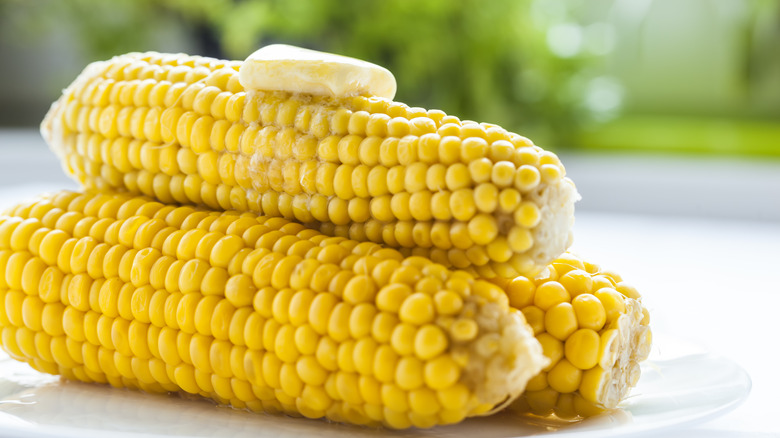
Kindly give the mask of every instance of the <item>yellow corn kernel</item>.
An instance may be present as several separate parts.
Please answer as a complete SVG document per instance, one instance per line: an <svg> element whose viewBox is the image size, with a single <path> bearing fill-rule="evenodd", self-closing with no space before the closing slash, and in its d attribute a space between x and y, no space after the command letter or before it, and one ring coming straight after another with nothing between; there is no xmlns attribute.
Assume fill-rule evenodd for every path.
<svg viewBox="0 0 780 438"><path fill-rule="evenodd" d="M581 294L592 292L593 282L591 276L588 272L577 269L568 272L560 277L558 280L569 292L572 297L575 297Z"/></svg>
<svg viewBox="0 0 780 438"><path fill-rule="evenodd" d="M590 294L579 294L571 301L573 306L579 327L594 330L601 330L606 322L606 313L603 306L598 298Z"/></svg>
<svg viewBox="0 0 780 438"><path fill-rule="evenodd" d="M595 292L595 296L601 303L604 307L606 316L607 323L615 320L626 311L625 302L625 297L614 289L608 288L603 288Z"/></svg>
<svg viewBox="0 0 780 438"><path fill-rule="evenodd" d="M578 368L566 359L561 359L548 373L548 383L551 388L561 393L570 393L576 391L579 387L582 380L582 370Z"/></svg>
<svg viewBox="0 0 780 438"><path fill-rule="evenodd" d="M549 360L549 364L545 367L544 372L548 371L554 367L564 356L564 343L559 340L548 333L541 333L535 337L542 346L545 355Z"/></svg>
<svg viewBox="0 0 780 438"><path fill-rule="evenodd" d="M571 300L571 296L564 286L560 283L555 281L549 281L537 286L534 298L534 305L545 311L558 304L567 302Z"/></svg>
<svg viewBox="0 0 780 438"><path fill-rule="evenodd" d="M563 302L550 307L545 315L545 327L546 331L558 339L564 341L577 330L577 320L573 308L570 303Z"/></svg>
<svg viewBox="0 0 780 438"><path fill-rule="evenodd" d="M600 347L600 339L598 333L593 330L587 329L579 329L566 339L565 348L565 354L567 359L575 366L580 369L590 369L598 363Z"/></svg>

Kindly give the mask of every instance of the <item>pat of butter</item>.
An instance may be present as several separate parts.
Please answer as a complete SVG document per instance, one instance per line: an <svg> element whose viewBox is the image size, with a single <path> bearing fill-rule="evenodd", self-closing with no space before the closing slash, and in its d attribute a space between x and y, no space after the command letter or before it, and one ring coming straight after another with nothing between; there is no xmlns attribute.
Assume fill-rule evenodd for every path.
<svg viewBox="0 0 780 438"><path fill-rule="evenodd" d="M391 99L395 96L396 82L391 72L380 66L353 58L286 45L277 44L264 47L254 52L244 61L239 70L239 81L246 90L274 90L340 97L366 94Z"/></svg>

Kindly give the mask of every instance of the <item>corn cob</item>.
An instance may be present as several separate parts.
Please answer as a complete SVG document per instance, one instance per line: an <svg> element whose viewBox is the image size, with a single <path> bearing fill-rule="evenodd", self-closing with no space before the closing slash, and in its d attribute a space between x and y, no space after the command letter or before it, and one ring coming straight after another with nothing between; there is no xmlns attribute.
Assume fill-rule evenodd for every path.
<svg viewBox="0 0 780 438"><path fill-rule="evenodd" d="M310 225L329 235L374 242L401 249L404 255L421 255L448 267L469 270L486 278L534 275L569 246L574 202L579 197L557 156L534 145L530 140L495 125L460 120L437 110L416 109L377 95L323 95L302 93L294 86L286 90L265 90L246 87L270 82L241 66L254 66L251 56L245 63L193 56L152 53L132 53L89 65L51 108L42 125L43 137L61 158L66 171L88 189L124 189L169 203L206 205L211 208L278 216ZM298 73L296 62L288 62L268 77L285 79ZM335 83L340 76L327 69L332 65L324 62L323 75L312 80Z"/></svg>
<svg viewBox="0 0 780 438"><path fill-rule="evenodd" d="M652 337L649 325L649 314L642 304L640 295L635 288L615 273L603 270L568 251L534 278L518 277L512 280L500 279L492 280L506 290L511 306L522 311L550 362L541 373L529 381L525 393L509 407L511 411L546 416L552 414L565 419L591 416L615 407L624 399L640 377L639 363L647 358L651 347Z"/></svg>
<svg viewBox="0 0 780 438"><path fill-rule="evenodd" d="M0 220L0 343L8 354L40 371L82 381L103 383L153 392L176 391L204 396L235 407L360 424L383 424L391 428L422 427L455 423L466 417L483 414L518 395L547 362L519 311L509 309L507 297L498 286L418 257L407 257L374 243L327 236L287 220L231 211L217 212L167 205L127 194L62 192L11 208Z"/></svg>

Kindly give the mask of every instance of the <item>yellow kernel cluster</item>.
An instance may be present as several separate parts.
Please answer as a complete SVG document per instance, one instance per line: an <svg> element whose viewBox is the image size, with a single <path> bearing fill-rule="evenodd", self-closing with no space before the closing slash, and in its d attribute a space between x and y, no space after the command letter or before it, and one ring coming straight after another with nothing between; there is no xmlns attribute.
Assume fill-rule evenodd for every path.
<svg viewBox="0 0 780 438"><path fill-rule="evenodd" d="M236 407L361 424L383 424L391 428L424 427L452 423L485 412L521 390L546 361L519 313L511 310L500 287L419 257L407 257L374 243L329 237L288 220L232 211L216 212L166 204L126 194L62 192L16 206L0 218L0 344L8 354L38 370L72 379L156 392L179 391L205 396ZM175 71L196 72L199 66Z"/></svg>
<svg viewBox="0 0 780 438"><path fill-rule="evenodd" d="M89 66L52 108L41 130L62 159L66 170L89 189L124 189L169 203L193 204L285 218L322 227L327 234L380 243L428 257L447 266L470 269L487 278L535 274L567 247L570 222L556 217L570 216L576 195L557 156L532 144L528 139L493 125L464 121L435 110L426 110L374 97L329 98L280 92L245 91L237 80L240 63L193 56L134 53Z"/></svg>
<svg viewBox="0 0 780 438"><path fill-rule="evenodd" d="M510 280L494 280L505 289L511 306L522 311L550 363L530 381L525 392L512 406L514 410L544 416L554 414L562 418L588 417L616 406L636 384L640 373L639 364L650 352L651 336L648 311L641 305L641 297L634 287L623 281L619 275L605 271L573 254L565 253L534 278L520 277Z"/></svg>

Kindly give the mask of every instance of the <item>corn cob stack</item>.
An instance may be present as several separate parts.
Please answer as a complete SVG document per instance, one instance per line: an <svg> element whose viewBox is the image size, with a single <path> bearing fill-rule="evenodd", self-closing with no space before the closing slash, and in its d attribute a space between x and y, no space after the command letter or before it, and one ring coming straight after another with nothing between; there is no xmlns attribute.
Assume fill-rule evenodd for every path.
<svg viewBox="0 0 780 438"><path fill-rule="evenodd" d="M524 393L510 408L516 412L546 416L552 414L565 419L591 416L616 407L636 384L640 376L639 362L645 360L649 354L652 340L647 309L642 306L639 292L614 272L602 271L599 266L567 252L556 260L535 278L518 277L512 280L498 279L492 280L506 291L512 308L521 310L550 362L542 371L529 382Z"/></svg>
<svg viewBox="0 0 780 438"><path fill-rule="evenodd" d="M391 100L396 86L390 72L375 66L341 62L346 58L270 45L241 63L194 56L134 53L89 65L50 110L41 128L45 139L62 159L66 171L89 189L123 189L153 197L165 203L201 204L216 209L231 209L287 218L316 227L327 234L376 242L456 268L469 270L487 278L536 274L569 246L576 192L557 156L498 126L465 121L436 110L415 109Z"/></svg>
<svg viewBox="0 0 780 438"><path fill-rule="evenodd" d="M421 427L458 421L463 413L443 413L447 400L463 387L436 392L440 417L412 417L412 389L405 404L395 397L403 396L385 379L401 379L408 370L392 369L404 349L420 358L422 328L412 329L402 312L404 295L395 283L378 291L374 307L348 300L347 291L357 270L369 271L378 286L409 275L409 266L428 266L439 274L436 280L417 270L417 285L432 296L437 325L457 339L459 330L473 330L473 311L461 312L460 320L451 313L463 307L449 290L441 291L443 268L416 256L399 264L400 254L375 245L325 237L296 224L244 214L207 212L171 206L125 195L64 193L17 207L0 220L0 298L5 305L0 315L0 344L15 358L29 363L38 370L78 380L103 382L155 392L183 390L249 409L328 418L360 424L379 420L392 427L404 427L403 405L408 412L408 424ZM647 357L651 340L648 315L635 288L616 275L567 252L535 278L495 279L504 290L487 292L494 300L522 311L549 364L529 381L524 394L509 407L516 412L565 418L588 417L617 406L639 378L638 363ZM365 397L363 385L380 383L382 402L403 404L392 420L342 412L343 406L324 413L309 409L302 389L297 399L290 400L277 350L285 342L295 342L299 357L290 385L313 384L305 370L325 366L328 371L357 371L356 388ZM500 388L507 378L518 389L541 366L527 335L520 335L511 355L531 355L515 361L524 369L495 371L521 374L486 383L464 376L472 385ZM349 309L350 316L339 315L350 334L371 332L373 339L333 339L338 322L313 310L316 300L329 300L320 309ZM276 354L276 386L256 388L257 382L269 382L259 350ZM425 385L452 358L439 358L423 367ZM452 357L464 360L471 348L483 349L500 338L489 332L479 346L458 350ZM359 373L367 351L374 357L374 380ZM273 391L274 400L246 400L247 380L253 393ZM298 260L304 258L293 270L276 271L285 262ZM476 316L480 333L488 322L485 312ZM294 333L290 340L279 334L287 328ZM472 414L494 406L484 402ZM390 361L382 374L380 361ZM301 276L309 278L307 286L299 282ZM269 286L257 288L264 277ZM308 316L300 303L309 303ZM351 267L343 274L336 266ZM411 346L399 344L405 338Z"/></svg>
<svg viewBox="0 0 780 438"><path fill-rule="evenodd" d="M407 257L374 243L327 236L287 220L233 212L215 212L179 207L125 194L64 192L13 207L0 221L0 341L8 354L40 371L88 382L97 382L155 392L178 391L205 396L236 407L361 424L383 424L393 428L426 427L457 422L468 416L483 414L518 396L527 382L548 363L519 311L509 309L507 297L498 286L418 257Z"/></svg>
<svg viewBox="0 0 780 438"><path fill-rule="evenodd" d="M6 305L0 316L3 349L40 370L76 379L158 391L181 391L206 396L237 407L399 428L454 423L467 416L483 414L513 401L528 383L527 391L510 406L516 412L572 418L590 416L616 405L638 379L638 362L646 358L650 343L647 314L635 290L613 275L568 253L544 268L569 245L575 191L556 156L494 125L479 124L393 102L395 83L388 71L347 58L269 46L240 63L180 55L130 54L90 65L51 108L41 130L69 173L96 193L63 193L17 207L0 220L0 297ZM152 195L164 203L203 204L227 213L161 204L132 194ZM334 238L277 217L293 218ZM531 323L536 342L531 337L517 310ZM372 241L401 250L384 249Z"/></svg>

